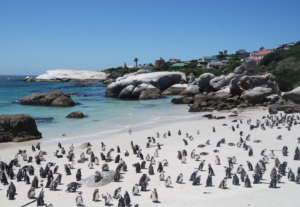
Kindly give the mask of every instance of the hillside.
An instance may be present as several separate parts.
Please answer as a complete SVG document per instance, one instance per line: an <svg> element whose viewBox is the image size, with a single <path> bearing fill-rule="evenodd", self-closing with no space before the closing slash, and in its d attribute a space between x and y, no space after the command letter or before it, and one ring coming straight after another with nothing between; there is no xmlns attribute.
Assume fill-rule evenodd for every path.
<svg viewBox="0 0 300 207"><path fill-rule="evenodd" d="M287 88L295 87L296 85L300 84L300 41L295 44L295 46L288 50L284 50L282 49L274 51L276 52L270 53L263 58L260 63L261 68L256 72L260 74L265 72L269 72L275 75L276 78L279 83L286 86L291 85Z"/></svg>

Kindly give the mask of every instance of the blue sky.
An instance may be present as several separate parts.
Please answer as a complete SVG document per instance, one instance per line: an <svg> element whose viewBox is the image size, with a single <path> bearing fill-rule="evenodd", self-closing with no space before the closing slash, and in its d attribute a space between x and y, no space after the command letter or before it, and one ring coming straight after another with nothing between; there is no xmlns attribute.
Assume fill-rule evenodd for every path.
<svg viewBox="0 0 300 207"><path fill-rule="evenodd" d="M100 70L121 65L125 62L129 65L134 65L133 58L138 57L141 63L153 63L159 56L167 60L173 57L184 60L197 59L205 55L212 55L226 49L230 54L239 49L245 49L249 51L258 50L262 45L266 48L273 48L283 43L300 41L299 10L300 0L263 0L255 1L231 0L227 1L221 0L208 1L192 0L179 1L175 0L114 0L108 1L102 0L15 0L9 1L1 0L0 5L0 75L37 75L52 69Z"/></svg>

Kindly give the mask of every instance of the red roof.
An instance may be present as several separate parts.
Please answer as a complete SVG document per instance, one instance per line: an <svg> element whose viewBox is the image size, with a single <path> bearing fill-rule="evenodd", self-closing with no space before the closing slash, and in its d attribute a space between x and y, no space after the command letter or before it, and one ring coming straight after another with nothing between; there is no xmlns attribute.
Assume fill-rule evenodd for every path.
<svg viewBox="0 0 300 207"><path fill-rule="evenodd" d="M259 52L254 55L257 56L266 55L274 51L270 50L263 50Z"/></svg>
<svg viewBox="0 0 300 207"><path fill-rule="evenodd" d="M245 59L248 60L252 59L256 61L259 61L263 58L259 58L249 57Z"/></svg>

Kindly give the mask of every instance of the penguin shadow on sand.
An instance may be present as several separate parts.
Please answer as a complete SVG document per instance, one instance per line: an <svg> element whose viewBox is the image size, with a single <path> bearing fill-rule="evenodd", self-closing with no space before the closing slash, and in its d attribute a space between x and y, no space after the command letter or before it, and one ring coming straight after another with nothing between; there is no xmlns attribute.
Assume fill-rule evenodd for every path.
<svg viewBox="0 0 300 207"><path fill-rule="evenodd" d="M62 189L57 189L54 191L62 191Z"/></svg>

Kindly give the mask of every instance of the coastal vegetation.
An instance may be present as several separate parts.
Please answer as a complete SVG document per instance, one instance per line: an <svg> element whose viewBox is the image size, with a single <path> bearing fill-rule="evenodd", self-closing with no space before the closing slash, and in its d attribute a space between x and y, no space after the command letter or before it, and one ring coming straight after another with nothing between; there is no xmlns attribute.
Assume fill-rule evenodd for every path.
<svg viewBox="0 0 300 207"><path fill-rule="evenodd" d="M280 49L276 50L273 52L266 55L260 62L260 68L257 72L258 74L262 74L268 72L273 74L279 82L284 82L289 83L295 86L300 83L300 42L297 42L293 47L288 50Z"/></svg>
<svg viewBox="0 0 300 207"><path fill-rule="evenodd" d="M223 67L211 69L201 68L203 67L197 67L198 61L199 60L192 60L188 61L189 63L180 68L176 68L171 65L167 62L163 63L160 67L157 67L152 70L152 72L165 71L179 71L184 73L188 76L191 72L192 73L197 77L205 73L211 73L215 75L215 76L226 75L234 71L235 68L241 65L240 57L239 59L238 56L233 54L227 55L227 50L224 50L224 52L219 51L221 55L222 53L222 57L220 57L220 60L226 60L226 58L230 58L227 65ZM206 61L201 63L203 65L207 65Z"/></svg>
<svg viewBox="0 0 300 207"><path fill-rule="evenodd" d="M111 74L113 76L123 76L125 74L135 72L139 70L139 68L132 68L130 69L126 67L119 67L115 68L109 68L105 70L101 71L104 72Z"/></svg>

